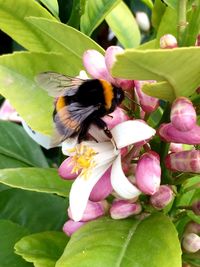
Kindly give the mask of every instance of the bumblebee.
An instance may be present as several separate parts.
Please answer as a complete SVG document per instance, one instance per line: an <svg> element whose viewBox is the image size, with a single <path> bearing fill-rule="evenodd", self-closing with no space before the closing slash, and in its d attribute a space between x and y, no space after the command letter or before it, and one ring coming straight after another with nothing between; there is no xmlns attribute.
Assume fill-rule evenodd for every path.
<svg viewBox="0 0 200 267"><path fill-rule="evenodd" d="M122 89L114 86L105 80L92 79L84 80L79 78L75 78L54 72L45 72L39 74L36 78L38 84L42 87L52 96L56 98L55 109L53 113L53 119L55 124L56 132L53 141L54 145L58 144L68 138L78 136L78 143L85 139L91 124L95 124L98 128L103 129L106 135L110 138L113 138L105 122L100 118L114 111L117 106L120 105L124 98L124 93Z"/></svg>

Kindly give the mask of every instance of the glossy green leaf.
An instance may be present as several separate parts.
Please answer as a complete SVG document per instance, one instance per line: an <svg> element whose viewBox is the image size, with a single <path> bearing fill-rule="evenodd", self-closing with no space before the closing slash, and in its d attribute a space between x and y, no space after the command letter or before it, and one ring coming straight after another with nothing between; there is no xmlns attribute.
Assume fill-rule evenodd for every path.
<svg viewBox="0 0 200 267"><path fill-rule="evenodd" d="M112 10L106 17L106 21L117 38L122 45L126 48L131 48L136 47L140 44L140 40L141 38L140 33L137 22L136 21L132 13L125 3L122 1L114 8Z"/></svg>
<svg viewBox="0 0 200 267"><path fill-rule="evenodd" d="M62 254L65 247L69 239L64 233L60 232L55 232L51 231L53 232L44 232L30 235L23 238L15 244L15 253L22 256L25 260L29 262L33 262L35 267L55 267L55 264Z"/></svg>
<svg viewBox="0 0 200 267"><path fill-rule="evenodd" d="M24 18L27 16L44 17L44 18L55 19L52 15L35 0L18 0L17 2L14 0L4 1L6 0L0 0L0 28L9 35L21 45L27 49L38 51L50 51L47 41L41 37L38 31L32 26L26 22Z"/></svg>
<svg viewBox="0 0 200 267"><path fill-rule="evenodd" d="M68 25L73 27L77 29L79 29L80 23L80 19L84 12L86 1L87 0L74 0L73 3L73 4L70 17L68 22L67 23Z"/></svg>
<svg viewBox="0 0 200 267"><path fill-rule="evenodd" d="M10 100L12 105L31 128L45 134L51 134L53 125L52 121L53 105L53 98L49 96L44 90L39 87L35 80L35 77L38 73L50 70L68 74L71 75L78 73L76 65L70 64L66 58L62 56L51 54L21 52L10 55L5 55L0 57L0 93Z"/></svg>
<svg viewBox="0 0 200 267"><path fill-rule="evenodd" d="M156 80L161 83L156 83L151 86L144 86L142 91L152 96L165 99L170 101L179 96L183 96L188 97L192 95L198 87L200 83L200 77L199 73L200 65L200 61L195 60L200 57L200 47L189 47L187 48L162 49L150 50L142 50L132 49L126 50L121 54L117 56L117 60L113 67L112 72L114 76L134 80Z"/></svg>
<svg viewBox="0 0 200 267"><path fill-rule="evenodd" d="M57 0L40 0L41 3L45 5L43 6L46 6L51 13L57 18L58 18L58 4Z"/></svg>
<svg viewBox="0 0 200 267"><path fill-rule="evenodd" d="M35 192L31 192L19 189L11 189L0 192L0 219L8 219L25 227L32 233L44 231L55 230L61 230L63 225L66 220L67 216L67 207L68 205L66 199L54 195L48 194Z"/></svg>
<svg viewBox="0 0 200 267"><path fill-rule="evenodd" d="M36 28L40 31L40 33L48 42L49 47L51 47L51 51L63 53L67 60L69 65L73 65L77 64L79 69L83 67L82 62L82 57L84 52L88 49L95 49L102 53L105 51L95 42L87 36L75 29L62 23L46 19L45 18L27 17L27 21L31 23Z"/></svg>
<svg viewBox="0 0 200 267"><path fill-rule="evenodd" d="M170 219L162 214L154 214L141 221L133 219L121 220L114 220L106 218L88 223L82 227L73 235L59 261L57 262L56 267L66 267L73 266L80 267L84 266L91 267L95 266L96 267L107 266L111 267L115 266L126 267L161 267L181 267L181 249L175 228Z"/></svg>
<svg viewBox="0 0 200 267"><path fill-rule="evenodd" d="M153 27L157 30L160 24L161 20L166 8L166 5L164 3L159 0L155 0L154 3L154 7L153 7L151 19Z"/></svg>
<svg viewBox="0 0 200 267"><path fill-rule="evenodd" d="M96 1L92 0L88 0L85 5L85 8L84 13L81 18L81 22L80 25L81 31L87 35L91 35L95 28L100 25L100 24L111 11L121 0L100 0Z"/></svg>
<svg viewBox="0 0 200 267"><path fill-rule="evenodd" d="M43 154L39 145L37 144L30 138L22 127L16 124L10 122L0 121L0 159L3 159L0 162L0 168L7 167L4 165L8 165L7 160L8 160L10 164L9 168L14 167L17 162L21 167L26 166L48 167L48 164ZM18 167L20 166L15 166Z"/></svg>
<svg viewBox="0 0 200 267"><path fill-rule="evenodd" d="M14 246L16 242L26 235L29 234L29 231L21 226L8 220L0 220L0 267L29 267L34 266L31 264L26 262L19 256L14 253Z"/></svg>
<svg viewBox="0 0 200 267"><path fill-rule="evenodd" d="M33 191L49 193L54 193L58 195L63 196L65 197L69 195L70 187L71 187L71 183L70 181L66 181L60 178L58 174L56 169L50 168L45 169L41 168L11 168L9 169L1 169L0 172L0 183L13 187Z"/></svg>

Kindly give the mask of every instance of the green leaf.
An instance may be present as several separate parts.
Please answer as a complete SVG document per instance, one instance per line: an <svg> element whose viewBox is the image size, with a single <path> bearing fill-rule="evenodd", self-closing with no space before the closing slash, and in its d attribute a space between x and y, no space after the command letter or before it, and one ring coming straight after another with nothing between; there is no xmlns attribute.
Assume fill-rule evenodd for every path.
<svg viewBox="0 0 200 267"><path fill-rule="evenodd" d="M44 232L30 235L23 238L15 244L15 251L17 254L22 256L25 260L29 262L33 262L35 267L55 267L55 264L62 254L65 247L69 239L64 233L60 232L55 232L51 231L53 232Z"/></svg>
<svg viewBox="0 0 200 267"><path fill-rule="evenodd" d="M13 168L17 162L21 167L26 166L48 167L48 164L41 150L40 146L33 141L27 134L21 126L15 124L10 122L0 121L0 157L3 161L0 161L0 168L5 168L7 164L8 166L7 159L11 165L6 167ZM15 166L18 167L20 166Z"/></svg>
<svg viewBox="0 0 200 267"><path fill-rule="evenodd" d="M182 42L182 46L194 46L196 41L197 35L199 34L200 30L200 0L197 0L196 3L189 14L190 15L187 21L188 25L187 24L186 30L184 33Z"/></svg>
<svg viewBox="0 0 200 267"><path fill-rule="evenodd" d="M58 174L56 169L50 168L45 169L39 168L13 168L8 169L1 169L0 172L0 183L13 187L33 191L49 193L54 193L58 195L63 196L65 197L69 195L70 188L71 186L71 182L67 181L61 179Z"/></svg>
<svg viewBox="0 0 200 267"><path fill-rule="evenodd" d="M152 96L162 98L171 101L179 96L189 97L193 94L200 83L200 77L199 73L200 65L200 61L196 60L200 55L200 47L189 47L187 48L161 49L151 50L142 50L132 49L126 50L121 54L117 56L117 60L114 65L112 70L112 74L117 77L134 80L156 80L163 83L156 83L150 87L152 91L144 89L149 87L144 86L143 91Z"/></svg>
<svg viewBox="0 0 200 267"><path fill-rule="evenodd" d="M39 132L46 134L51 134L53 125L52 120L53 108L53 98L49 96L44 90L39 87L35 80L35 77L38 73L50 70L73 75L77 70L77 66L69 63L65 57L53 54L20 52L10 55L0 56L0 92L4 97L9 99L12 105L31 128Z"/></svg>
<svg viewBox="0 0 200 267"><path fill-rule="evenodd" d="M57 18L58 18L58 4L57 0L40 0L40 2L44 4L53 15Z"/></svg>
<svg viewBox="0 0 200 267"><path fill-rule="evenodd" d="M100 25L100 24L111 11L121 0L100 0L96 1L92 0L87 0L85 7L85 11L81 18L81 22L80 25L81 31L87 35L91 35L95 28Z"/></svg>
<svg viewBox="0 0 200 267"><path fill-rule="evenodd" d="M0 267L29 267L34 266L31 264L26 262L19 256L14 253L14 246L16 242L26 235L29 234L29 231L21 226L12 222L8 220L0 220Z"/></svg>
<svg viewBox="0 0 200 267"><path fill-rule="evenodd" d="M154 5L152 12L152 14L151 19L153 27L157 30L161 21L161 20L166 8L166 5L162 2L159 0L155 0Z"/></svg>
<svg viewBox="0 0 200 267"><path fill-rule="evenodd" d="M17 5L15 0L6 1L0 0L0 28L9 35L16 41L24 47L31 50L38 51L50 51L47 41L43 39L35 28L26 22L24 18L27 16L44 17L44 18L55 19L49 12L38 3L34 0L17 0Z"/></svg>
<svg viewBox="0 0 200 267"><path fill-rule="evenodd" d="M111 267L115 266L126 267L161 267L181 267L181 249L175 228L170 219L162 214L154 214L141 221L133 219L121 220L115 220L104 218L87 224L82 227L73 235L66 248L62 256L57 263L55 267L66 267L71 266L82 267L84 261L84 266L91 267L95 266L96 267L107 266Z"/></svg>
<svg viewBox="0 0 200 267"><path fill-rule="evenodd" d="M11 189L0 192L0 219L8 219L25 227L32 233L44 231L55 230L61 230L63 225L66 220L67 216L66 214L68 205L66 199L53 195L49 194L34 192L25 191L20 189Z"/></svg>
<svg viewBox="0 0 200 267"><path fill-rule="evenodd" d="M140 33L137 22L136 21L132 13L125 3L124 2L120 2L116 7L112 9L112 11L105 17L106 21L118 39L121 44L126 48L131 48L136 47L140 44L140 40L141 38Z"/></svg>
<svg viewBox="0 0 200 267"><path fill-rule="evenodd" d="M102 53L105 51L96 43L91 39L79 31L69 26L63 24L59 22L54 21L43 18L27 17L27 21L35 27L40 33L43 38L48 41L48 46L51 47L51 51L63 53L67 60L69 65L73 65L77 64L77 69L83 68L82 61L82 57L84 52L88 49L95 49Z"/></svg>
<svg viewBox="0 0 200 267"><path fill-rule="evenodd" d="M80 19L83 14L84 13L86 0L74 0L73 3L71 14L69 20L67 24L70 26L75 27L73 28L79 29L80 23Z"/></svg>
<svg viewBox="0 0 200 267"><path fill-rule="evenodd" d="M149 9L151 9L152 11L154 4L153 6L153 2L150 0L140 0L149 7Z"/></svg>

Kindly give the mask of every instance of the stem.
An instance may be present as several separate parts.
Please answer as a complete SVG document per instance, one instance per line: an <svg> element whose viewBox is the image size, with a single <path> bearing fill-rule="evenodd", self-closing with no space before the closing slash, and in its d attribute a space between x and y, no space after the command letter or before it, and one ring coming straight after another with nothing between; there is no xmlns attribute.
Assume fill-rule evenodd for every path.
<svg viewBox="0 0 200 267"><path fill-rule="evenodd" d="M187 0L179 0L178 3L178 40L179 46L182 46L182 42L185 32L185 31L187 27L187 19L186 15L187 11Z"/></svg>

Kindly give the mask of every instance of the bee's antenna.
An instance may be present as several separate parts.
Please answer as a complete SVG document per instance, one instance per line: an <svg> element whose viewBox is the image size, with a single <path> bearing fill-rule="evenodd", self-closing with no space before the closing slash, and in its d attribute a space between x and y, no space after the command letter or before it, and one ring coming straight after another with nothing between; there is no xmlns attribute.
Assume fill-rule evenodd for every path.
<svg viewBox="0 0 200 267"><path fill-rule="evenodd" d="M126 92L125 91L125 96L132 102L140 107L141 107L141 105L131 98L130 97L128 93Z"/></svg>

